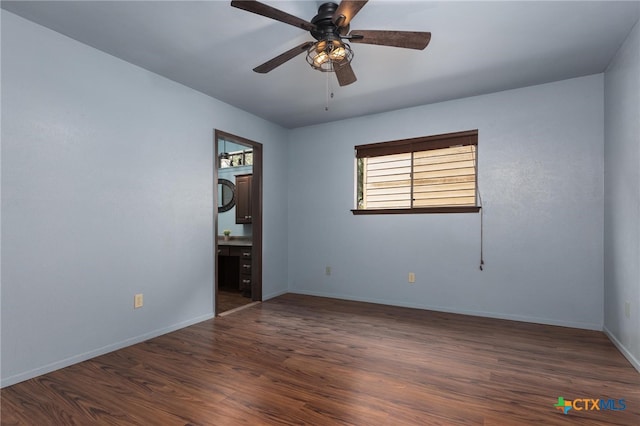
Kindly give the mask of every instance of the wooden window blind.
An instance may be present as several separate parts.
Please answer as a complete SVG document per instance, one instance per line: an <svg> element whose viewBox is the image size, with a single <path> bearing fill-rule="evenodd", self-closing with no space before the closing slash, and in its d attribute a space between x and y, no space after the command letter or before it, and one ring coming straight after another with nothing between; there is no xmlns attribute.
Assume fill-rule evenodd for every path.
<svg viewBox="0 0 640 426"><path fill-rule="evenodd" d="M455 212L478 211L477 200L477 130L403 140L355 146L358 165L358 208L352 212L358 214L376 213L439 212Z"/></svg>

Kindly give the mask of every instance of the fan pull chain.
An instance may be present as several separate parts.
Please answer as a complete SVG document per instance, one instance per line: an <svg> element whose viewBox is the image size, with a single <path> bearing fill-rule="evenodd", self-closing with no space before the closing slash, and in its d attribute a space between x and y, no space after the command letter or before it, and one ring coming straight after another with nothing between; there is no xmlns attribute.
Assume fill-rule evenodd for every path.
<svg viewBox="0 0 640 426"><path fill-rule="evenodd" d="M330 72L326 72L325 71L326 79L326 96L325 111L329 111L329 100L334 98L334 94L332 90L332 88L330 84L330 75L329 77ZM332 71L331 72L333 72L333 63L331 62Z"/></svg>
<svg viewBox="0 0 640 426"><path fill-rule="evenodd" d="M326 75L326 98L325 111L328 111L329 107L329 73L327 72L323 73Z"/></svg>

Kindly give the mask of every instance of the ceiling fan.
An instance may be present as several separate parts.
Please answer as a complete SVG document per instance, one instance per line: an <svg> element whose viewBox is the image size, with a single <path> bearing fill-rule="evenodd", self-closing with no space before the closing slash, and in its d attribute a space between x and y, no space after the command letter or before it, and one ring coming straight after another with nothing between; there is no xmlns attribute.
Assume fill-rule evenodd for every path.
<svg viewBox="0 0 640 426"><path fill-rule="evenodd" d="M270 6L254 0L232 0L231 6L307 30L317 42L305 42L277 56L253 69L256 73L267 73L302 53L307 52L307 61L314 69L324 72L335 72L339 85L344 86L354 83L357 79L350 64L353 57L353 52L348 44L342 41L347 40L353 43L359 43L406 48L421 50L425 49L430 41L431 33L427 32L375 30L354 30L349 32L351 20L369 0L342 0L339 5L335 3L329 2L320 5L317 15L309 22Z"/></svg>

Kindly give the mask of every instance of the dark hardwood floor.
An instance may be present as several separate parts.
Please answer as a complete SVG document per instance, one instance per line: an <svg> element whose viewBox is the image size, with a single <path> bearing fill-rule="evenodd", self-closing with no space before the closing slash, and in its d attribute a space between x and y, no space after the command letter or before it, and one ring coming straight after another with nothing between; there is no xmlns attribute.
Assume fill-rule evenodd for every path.
<svg viewBox="0 0 640 426"><path fill-rule="evenodd" d="M1 390L2 424L49 425L131 424L140 425L338 424L369 425L640 425L640 375L601 332L564 328L288 294L228 315L219 317ZM566 416L553 406L561 395L566 399L625 399L626 410L570 410Z"/></svg>
<svg viewBox="0 0 640 426"><path fill-rule="evenodd" d="M218 294L218 314L230 311L239 307L252 303L252 299L249 297L244 297L241 291L233 290L219 289Z"/></svg>

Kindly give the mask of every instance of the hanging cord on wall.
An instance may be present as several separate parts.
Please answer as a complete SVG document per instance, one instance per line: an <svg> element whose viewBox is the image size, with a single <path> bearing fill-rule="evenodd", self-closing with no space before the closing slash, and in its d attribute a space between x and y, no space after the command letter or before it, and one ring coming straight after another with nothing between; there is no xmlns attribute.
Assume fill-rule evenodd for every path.
<svg viewBox="0 0 640 426"><path fill-rule="evenodd" d="M477 145L476 147L476 152L474 158L474 165L476 177L476 191L478 199L480 210L480 261L479 268L482 272L484 266L483 247L483 212L484 212L481 194L480 191L478 181L477 153Z"/></svg>

